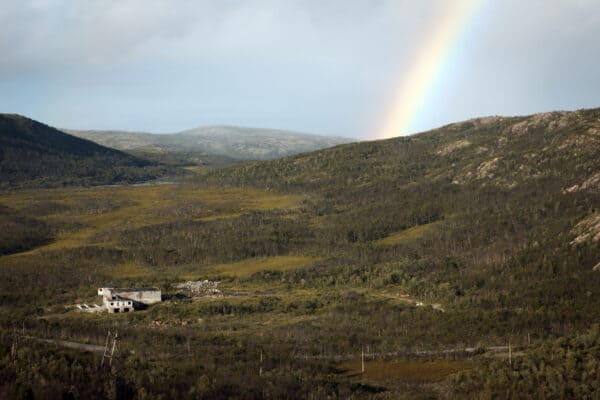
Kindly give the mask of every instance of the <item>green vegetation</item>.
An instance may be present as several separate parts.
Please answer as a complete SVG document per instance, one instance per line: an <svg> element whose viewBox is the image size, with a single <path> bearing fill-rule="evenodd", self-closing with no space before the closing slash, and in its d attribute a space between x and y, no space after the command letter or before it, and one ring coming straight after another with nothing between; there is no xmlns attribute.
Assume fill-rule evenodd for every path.
<svg viewBox="0 0 600 400"><path fill-rule="evenodd" d="M585 372L594 359L597 333L585 333L600 317L600 273L593 268L600 262L600 227L595 223L600 207L600 192L593 178L600 171L600 109L568 113L553 113L528 117L481 119L452 125L412 137L346 145L284 159L201 170L191 182L176 185L82 189L24 190L0 194L0 216L16 233L3 237L0 261L0 396L144 398L479 398L526 397L580 398L592 393L597 378ZM76 313L68 305L97 302L95 289L102 284L121 286L160 286L167 300L140 312L118 315ZM122 352L110 371L95 372L100 357L16 337L24 328L28 336L103 344L107 330L119 330ZM175 286L186 279L218 280L222 296L195 298ZM367 360L367 375L357 376L356 361L364 347L377 358ZM492 351L486 347L510 344L514 350L512 365ZM564 380L544 385L559 374Z"/></svg>
<svg viewBox="0 0 600 400"><path fill-rule="evenodd" d="M52 233L48 225L40 221L17 212L11 208L2 206L0 209L0 224L3 228L0 232L0 254L9 254L27 250L34 247L42 245L50 241Z"/></svg>
<svg viewBox="0 0 600 400"><path fill-rule="evenodd" d="M168 175L175 175L184 173L176 168L160 165L72 136L40 123L18 115L0 114L0 189L31 187L49 187L79 185L96 185L145 181Z"/></svg>
<svg viewBox="0 0 600 400"><path fill-rule="evenodd" d="M483 368L457 374L451 381L451 392L453 397L468 399L491 399L495 398L530 399L565 398L581 399L597 397L600 386L599 376L600 342L600 332L597 324L591 330L580 335L564 337L546 342L509 362L505 360L492 359L483 363Z"/></svg>

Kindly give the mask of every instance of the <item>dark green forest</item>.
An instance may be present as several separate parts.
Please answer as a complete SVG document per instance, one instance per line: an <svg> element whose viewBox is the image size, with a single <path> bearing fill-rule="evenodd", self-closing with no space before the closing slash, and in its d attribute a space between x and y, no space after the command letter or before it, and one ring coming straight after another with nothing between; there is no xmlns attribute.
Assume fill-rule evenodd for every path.
<svg viewBox="0 0 600 400"><path fill-rule="evenodd" d="M595 398L598 385L598 324L600 320L600 124L600 109L516 117L494 117L471 120L409 137L349 144L286 158L201 170L186 182L166 187L113 189L18 191L0 196L0 218L12 231L0 237L0 324L0 397L13 398L425 398ZM165 295L164 303L127 315L90 315L73 312L67 305L95 301L95 288L108 282L118 286L159 286ZM107 330L117 330L122 337L121 355L110 368L99 369L101 355L57 347L31 338L59 339L103 345ZM175 286L187 278L220 281L223 297L194 299ZM391 379L368 373L352 374L341 363L359 361L366 348L370 362L401 371ZM270 266L244 274L244 268L259 260ZM457 366L455 371L438 372L441 361ZM287 267L291 260L306 260L302 266Z"/></svg>
<svg viewBox="0 0 600 400"><path fill-rule="evenodd" d="M175 175L183 173L175 168L138 158L123 152L105 147L89 141L72 136L41 123L19 115L0 114L0 189L33 187L81 186L141 182L167 175Z"/></svg>

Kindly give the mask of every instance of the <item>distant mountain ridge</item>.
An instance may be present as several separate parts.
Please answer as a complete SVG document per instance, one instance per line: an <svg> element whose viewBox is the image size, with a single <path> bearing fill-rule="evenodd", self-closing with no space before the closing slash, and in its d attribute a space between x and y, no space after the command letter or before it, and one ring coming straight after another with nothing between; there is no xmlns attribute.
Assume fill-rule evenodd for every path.
<svg viewBox="0 0 600 400"><path fill-rule="evenodd" d="M153 179L165 172L164 167L159 167L148 161L117 150L106 147L85 139L73 136L26 117L14 114L0 114L0 188L40 186L104 184L139 181Z"/></svg>
<svg viewBox="0 0 600 400"><path fill-rule="evenodd" d="M168 152L192 152L205 155L226 157L231 159L244 160L263 160L276 158L308 152L334 146L340 144L351 142L348 138L325 136L304 133L284 130L230 126L208 126L196 128L170 134L156 134L140 132L80 130L63 129L64 132L93 141L102 145L125 151L136 152L163 153Z"/></svg>

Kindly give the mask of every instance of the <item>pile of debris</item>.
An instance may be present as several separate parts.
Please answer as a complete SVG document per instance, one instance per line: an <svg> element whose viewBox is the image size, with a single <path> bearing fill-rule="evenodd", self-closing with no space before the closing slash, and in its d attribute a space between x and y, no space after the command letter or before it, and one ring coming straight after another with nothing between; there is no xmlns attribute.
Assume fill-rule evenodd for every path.
<svg viewBox="0 0 600 400"><path fill-rule="evenodd" d="M220 282L216 281L202 280L204 281L188 281L178 284L176 288L190 291L194 297L202 297L206 296L217 297L221 297L224 295L218 287Z"/></svg>
<svg viewBox="0 0 600 400"><path fill-rule="evenodd" d="M77 311L84 312L97 312L106 311L106 307L95 304L89 305L84 303L82 304L76 304L75 307Z"/></svg>

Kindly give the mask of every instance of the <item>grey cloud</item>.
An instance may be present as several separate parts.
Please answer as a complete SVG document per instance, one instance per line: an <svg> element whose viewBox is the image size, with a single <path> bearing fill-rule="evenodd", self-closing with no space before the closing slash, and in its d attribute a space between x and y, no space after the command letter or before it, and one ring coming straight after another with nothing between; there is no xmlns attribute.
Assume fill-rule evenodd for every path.
<svg viewBox="0 0 600 400"><path fill-rule="evenodd" d="M344 135L367 136L380 119L397 82L402 79L415 54L422 50L428 33L437 26L444 0L195 0L88 0L5 0L0 8L0 107L2 111L21 112L61 126L80 128L115 128L141 130L171 131L205 123L249 124ZM595 0L505 0L486 0L468 28L467 36L460 42L427 103L418 126L420 130L455 120L484 114L519 113L548 109L600 105L600 80L594 66L600 61L600 4Z"/></svg>

